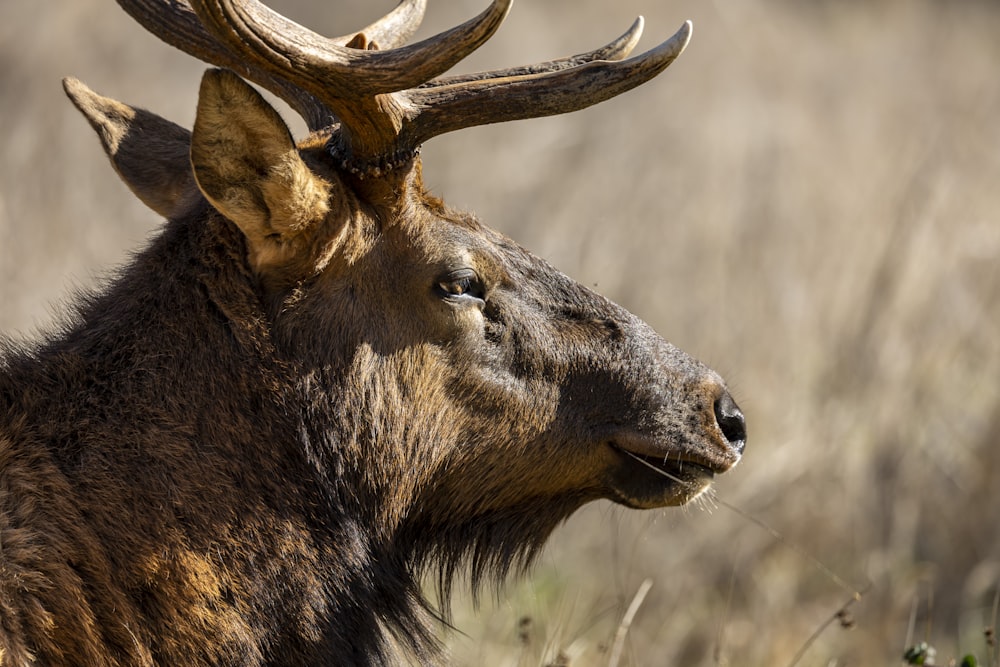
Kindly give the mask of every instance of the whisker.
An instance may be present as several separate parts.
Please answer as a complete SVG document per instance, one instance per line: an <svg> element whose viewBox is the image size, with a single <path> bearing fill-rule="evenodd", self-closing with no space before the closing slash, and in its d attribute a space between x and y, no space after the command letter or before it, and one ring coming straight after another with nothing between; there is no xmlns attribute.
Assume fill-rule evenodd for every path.
<svg viewBox="0 0 1000 667"><path fill-rule="evenodd" d="M795 667L818 638L830 624L838 620L843 624L848 616L848 609L863 597L874 584L870 581L860 590L851 585L815 556L790 541L781 533L762 520L726 501L711 489L701 495L703 506L721 506L763 529L781 544L811 563L832 582L850 594L850 598L834 613L816 628L799 649L787 667ZM667 478L689 488L700 488L700 485L695 485L671 474L626 451L629 456Z"/></svg>
<svg viewBox="0 0 1000 667"><path fill-rule="evenodd" d="M855 600L860 599L863 593L846 581L816 557L788 540L784 535L762 520L724 500L717 493L711 492L711 501L717 506L723 507L751 522L764 530L779 542L813 564L819 570L830 580L844 590L852 595ZM623 449L624 453L663 476L677 483L690 488L700 488L700 484L693 484L652 465L643 459ZM866 590L871 584L870 582L862 589ZM705 496L710 494L701 494Z"/></svg>
<svg viewBox="0 0 1000 667"><path fill-rule="evenodd" d="M859 600L865 591L872 585L869 581L861 590L851 585L815 556L787 539L778 531L762 520L744 511L722 499L715 493L715 500L718 504L760 527L782 544L810 562L831 581L844 590L852 595L855 600Z"/></svg>
<svg viewBox="0 0 1000 667"><path fill-rule="evenodd" d="M626 450L619 450L623 453L627 455L643 465L651 469L665 477L683 486L690 488L697 489L701 488L701 484L694 484L686 480L684 480L661 469L652 464L640 457Z"/></svg>
<svg viewBox="0 0 1000 667"><path fill-rule="evenodd" d="M703 510L710 514L720 506L717 498L717 494L714 489L709 488L695 500L701 505Z"/></svg>

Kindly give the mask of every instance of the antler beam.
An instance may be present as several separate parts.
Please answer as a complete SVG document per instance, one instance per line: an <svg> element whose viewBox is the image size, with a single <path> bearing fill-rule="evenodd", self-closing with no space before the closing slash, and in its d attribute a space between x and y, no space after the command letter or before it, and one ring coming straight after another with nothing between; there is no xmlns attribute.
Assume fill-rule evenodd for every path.
<svg viewBox="0 0 1000 667"><path fill-rule="evenodd" d="M409 161L423 142L437 135L471 126L564 113L596 104L644 83L664 70L686 46L691 34L690 21L664 43L639 56L626 59L638 41L643 25L641 17L621 37L594 51L534 65L456 76L442 75L493 35L509 11L511 0L494 0L487 10L463 24L415 44L403 46L422 20L426 0L403 0L393 11L358 34L327 39L267 8L257 0L118 0L125 10L161 39L203 60L233 70L285 99L306 121L311 130L331 129L331 151L347 170L362 176L375 175Z"/></svg>
<svg viewBox="0 0 1000 667"><path fill-rule="evenodd" d="M627 57L637 44L643 30L644 20L640 15L623 35L604 46L592 51L556 60L519 67L460 75L443 76L423 84L422 88L456 84L474 81L536 74L567 69L598 60L620 60Z"/></svg>
<svg viewBox="0 0 1000 667"><path fill-rule="evenodd" d="M494 0L489 9L468 22L415 44L382 51L342 46L303 27L274 12L256 0L194 0L192 6L209 32L233 50L240 49L274 74L286 78L324 100L354 99L395 92L419 86L448 70L484 43L500 26L510 7L511 0Z"/></svg>
<svg viewBox="0 0 1000 667"><path fill-rule="evenodd" d="M408 141L417 145L437 135L468 127L506 121L540 117L576 111L609 99L646 82L667 68L683 50L690 39L692 25L689 20L667 41L639 56L626 60L592 60L562 68L557 64L547 71L521 75L489 77L465 80L453 85L435 86L409 92L410 101L423 110L414 121Z"/></svg>

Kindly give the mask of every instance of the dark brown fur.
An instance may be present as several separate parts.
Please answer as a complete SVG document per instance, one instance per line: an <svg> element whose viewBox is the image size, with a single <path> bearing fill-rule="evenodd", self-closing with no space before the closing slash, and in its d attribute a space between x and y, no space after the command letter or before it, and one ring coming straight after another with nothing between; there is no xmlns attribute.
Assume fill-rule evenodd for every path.
<svg viewBox="0 0 1000 667"><path fill-rule="evenodd" d="M453 575L467 567L477 585L528 565L554 527L585 502L604 497L636 508L684 503L737 460L743 435L717 423L726 393L718 376L661 339L637 318L580 285L468 215L450 210L423 190L417 162L374 185L338 172L318 135L300 144L298 155L327 196L323 216L294 231L267 203L268 162L239 202L267 208L267 235L245 219L226 218L194 190L156 199L172 216L158 237L97 294L82 297L65 328L32 347L9 347L0 361L0 653L3 665L234 665L383 664L392 660L390 635L424 663L438 659L419 579L433 570L446 603ZM231 192L212 183L198 157L212 94L244 94L232 75L209 73L191 151L199 184L213 202ZM474 270L476 294L451 295L446 288L457 270ZM269 123L255 98L223 125ZM676 482L640 466L621 450L661 459ZM151 145L131 135L114 149L139 151ZM172 156L187 135L161 138ZM163 173L164 182L184 183L184 174ZM232 149L243 156L257 150L252 142ZM132 189L157 187L146 174Z"/></svg>

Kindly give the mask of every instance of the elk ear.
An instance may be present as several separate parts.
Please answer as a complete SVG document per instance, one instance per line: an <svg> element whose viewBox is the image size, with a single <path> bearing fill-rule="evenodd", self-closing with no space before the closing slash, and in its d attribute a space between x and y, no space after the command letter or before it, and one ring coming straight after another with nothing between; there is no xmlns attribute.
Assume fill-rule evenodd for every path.
<svg viewBox="0 0 1000 667"><path fill-rule="evenodd" d="M159 214L169 218L177 214L198 195L189 161L190 135L189 131L157 115L99 95L75 78L68 77L63 80L63 87L68 97L87 119L98 135L115 170L130 189L141 201Z"/></svg>
<svg viewBox="0 0 1000 667"><path fill-rule="evenodd" d="M208 70L202 80L191 148L191 161L198 187L217 210L240 227L250 243L252 260L256 266L284 262L303 232L315 227L328 213L331 184L312 172L300 156L287 125L255 89L229 70Z"/></svg>

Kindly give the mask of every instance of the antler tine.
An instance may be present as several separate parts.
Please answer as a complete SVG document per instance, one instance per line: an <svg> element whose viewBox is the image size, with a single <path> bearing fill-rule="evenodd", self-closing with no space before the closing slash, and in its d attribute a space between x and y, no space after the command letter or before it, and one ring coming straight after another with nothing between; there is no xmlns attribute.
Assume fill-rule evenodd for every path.
<svg viewBox="0 0 1000 667"><path fill-rule="evenodd" d="M307 123L311 130L319 129L331 123L332 112L311 94L286 81L248 63L207 32L198 17L185 0L117 0L119 5L142 26L168 44L205 62L234 70L245 78L257 83L286 101Z"/></svg>
<svg viewBox="0 0 1000 667"><path fill-rule="evenodd" d="M345 46L354 39L357 34L363 34L370 43L375 43L379 49L386 49L393 48L403 45L418 29L422 21L426 8L426 0L401 0L397 7L385 16L357 33L330 39L335 43Z"/></svg>
<svg viewBox="0 0 1000 667"><path fill-rule="evenodd" d="M418 43L385 51L355 49L340 45L293 22L254 0L194 0L192 5L207 30L236 52L248 53L274 76L287 80L309 91L337 112L337 100L366 98L416 87L441 74L484 43L497 29L507 14L512 0L495 0L485 12L457 27Z"/></svg>
<svg viewBox="0 0 1000 667"><path fill-rule="evenodd" d="M585 108L625 92L651 79L664 70L685 48L691 36L692 24L688 20L671 38L643 54L624 61L594 61L573 68L521 76L483 79L410 91L408 97L411 103L422 110L407 130L406 144L418 145L435 136L467 127L565 113Z"/></svg>
<svg viewBox="0 0 1000 667"><path fill-rule="evenodd" d="M688 21L670 39L640 56L628 58L644 27L640 16L622 36L597 50L534 65L448 77L440 76L486 41L496 31L510 10L511 0L494 0L482 14L456 27L412 45L400 46L419 26L427 0L403 0L388 14L352 37L325 38L265 7L259 0L117 0L130 14L161 39L206 61L229 68L284 98L304 117L312 131L330 128L329 150L343 168L363 178L409 163L423 142L435 136L471 126L564 113L591 106L644 83L664 70L684 50L693 29Z"/></svg>
<svg viewBox="0 0 1000 667"><path fill-rule="evenodd" d="M573 68L586 63L599 60L620 60L626 58L638 43L642 33L644 24L643 16L639 16L624 34L602 47L585 53L536 64L505 69L458 75L440 77L421 86L422 89L489 79L530 75Z"/></svg>

